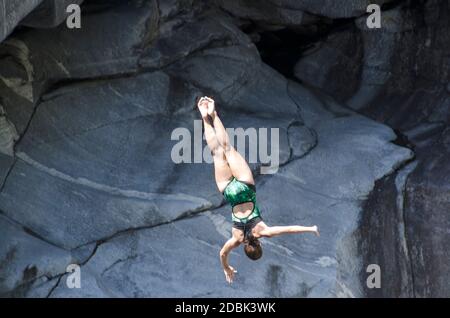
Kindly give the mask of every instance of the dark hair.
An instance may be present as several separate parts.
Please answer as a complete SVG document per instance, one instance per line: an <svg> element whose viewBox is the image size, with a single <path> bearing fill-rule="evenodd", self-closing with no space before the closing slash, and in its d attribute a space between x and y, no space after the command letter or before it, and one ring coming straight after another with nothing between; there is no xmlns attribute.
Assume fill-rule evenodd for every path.
<svg viewBox="0 0 450 318"><path fill-rule="evenodd" d="M244 248L245 253L249 258L253 260L257 260L262 257L263 252L261 244L258 239L252 238L245 243Z"/></svg>

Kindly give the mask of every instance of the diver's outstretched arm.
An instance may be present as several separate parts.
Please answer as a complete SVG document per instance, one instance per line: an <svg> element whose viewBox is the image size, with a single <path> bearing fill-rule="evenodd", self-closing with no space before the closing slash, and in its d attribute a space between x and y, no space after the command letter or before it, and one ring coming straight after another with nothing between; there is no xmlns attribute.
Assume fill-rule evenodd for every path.
<svg viewBox="0 0 450 318"><path fill-rule="evenodd" d="M237 248L240 244L240 242L234 237L232 237L226 242L220 252L220 259L224 272L227 282L231 284L233 282L234 274L237 272L233 267L229 265L228 260L228 256L232 249Z"/></svg>
<svg viewBox="0 0 450 318"><path fill-rule="evenodd" d="M259 232L259 235L263 237L272 237L286 234L307 233L305 232L315 233L318 237L319 235L318 226L314 226L308 227L295 225L293 226L275 226L267 227Z"/></svg>

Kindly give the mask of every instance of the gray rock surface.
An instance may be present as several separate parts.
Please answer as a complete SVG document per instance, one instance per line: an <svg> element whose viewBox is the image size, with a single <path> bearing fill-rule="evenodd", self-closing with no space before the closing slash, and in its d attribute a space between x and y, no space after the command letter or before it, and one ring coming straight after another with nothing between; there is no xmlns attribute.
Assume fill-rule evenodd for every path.
<svg viewBox="0 0 450 318"><path fill-rule="evenodd" d="M418 297L442 297L447 296L449 292L448 282L450 270L448 262L449 256L448 250L445 246L450 238L448 231L449 225L449 219L446 213L450 207L448 176L450 172L450 166L448 160L450 152L450 131L447 127L437 139L422 150L426 155L421 154L418 158L422 159L407 181L405 191L405 209L406 235L410 253L412 274L415 279L414 284L414 295Z"/></svg>
<svg viewBox="0 0 450 318"><path fill-rule="evenodd" d="M296 76L304 82L328 93L341 102L369 117L393 127L401 136L397 142L414 149L416 157L415 169L408 170L409 165L394 175L383 179L373 191L365 208L361 231L357 236L367 263L377 261L389 273L384 279L385 288L380 291L366 290L368 296L409 297L448 297L450 291L444 282L448 280L448 257L446 245L448 234L442 229L447 228L448 193L448 161L442 159L448 155L446 143L450 121L450 102L448 88L449 77L448 66L449 35L448 30L450 12L447 1L435 1L421 2L405 1L382 13L382 28L376 31L367 29L364 16L355 20L354 25L329 36L323 41L315 44L317 48L298 61L296 67ZM356 41L364 49L362 55L347 49L353 47ZM401 188L396 188L395 180L403 179ZM369 227L383 229L381 233L369 231ZM354 77L355 70L360 70L361 77ZM339 83L346 83L347 89L342 89ZM393 242L390 246L385 246L386 241ZM409 173L402 177L406 168Z"/></svg>
<svg viewBox="0 0 450 318"><path fill-rule="evenodd" d="M69 4L81 4L84 0L2 0L0 3L0 42L6 38L14 29L17 25L21 24L32 27L42 28L54 27L64 21L67 16L66 9Z"/></svg>
<svg viewBox="0 0 450 318"><path fill-rule="evenodd" d="M220 271L215 270L220 265L217 253L226 238L230 236L231 227L229 207L209 210L196 216L153 228L117 236L100 245L94 255L82 269L86 271L88 288L77 290L68 288L60 283L50 296L55 297L90 297L95 290L96 296L123 297L245 297L250 294L255 297L348 297L361 296L359 283L350 279L337 279L342 272L353 271L346 263L344 267L337 259L341 249L348 253L353 253L342 242L344 236L356 228L361 210L362 196L370 191L371 186L364 183L365 170L379 162L379 155L386 151L399 158L385 158L386 162L402 161L410 156L409 150L395 146L388 142L394 136L388 128L360 117L334 118L337 123L333 125L326 123L316 129L320 143L307 156L292 161L280 169L278 174L271 176L261 176L258 180L258 196L263 215L269 224L318 224L325 230L319 240L312 236L283 237L262 241L265 247L263 260L250 268L242 249L232 253L230 261L238 269L239 275L234 286L227 286ZM323 184L330 180L342 180L339 176L323 174L317 175L304 175L297 171L304 170L308 174L310 165L320 162L320 166L342 172L355 163L347 160L336 161L331 154L329 142L361 156L363 165L353 170L355 179L336 185L331 183L329 188L318 188L319 183ZM353 137L335 126L342 125L353 131L365 124L373 127L365 131L367 136L357 134ZM367 137L374 138L372 152L368 152L364 141ZM385 174L389 168L380 163L374 173ZM188 259L180 260L181 254L189 254ZM164 244L152 244L158 238ZM182 244L177 238L184 237Z"/></svg>
<svg viewBox="0 0 450 318"><path fill-rule="evenodd" d="M158 16L156 4L152 1L136 2L124 2L107 10L93 13L88 10L82 16L82 29L68 29L64 23L50 32L46 29L35 30L31 33L27 32L20 34L12 39L12 46L20 46L26 55L19 63L29 63L32 68L33 83L34 88L43 82L51 84L64 79L79 79L93 77L103 77L114 75L132 73L137 71L139 54L155 35ZM15 61L19 59L17 52L11 52ZM5 44L11 43L10 38Z"/></svg>
<svg viewBox="0 0 450 318"><path fill-rule="evenodd" d="M362 272L372 257L401 278L389 296L447 295L442 280L449 272L443 259L448 255L435 244L445 237L448 183L443 172L440 179L433 178L440 171L447 172L446 152L437 153L448 146L448 132L444 133L442 116L448 116L445 96L424 118L400 127L391 124L401 119L389 113L389 102L375 108L378 95L393 78L386 69L396 52L389 51L380 56L368 56L367 49L376 47L380 37L384 46L412 42L397 40L407 27L393 27L380 35L367 34L356 19L349 30L332 35L301 59L296 66L311 89L287 78L262 61L251 37L239 29L242 19L260 24L265 29L290 27L322 22L323 18L357 17L365 12L366 1L351 1L339 5L334 1L273 1L260 9L247 1L219 1L210 5L200 1L178 0L164 2L135 0L126 2L85 1L82 30L69 30L63 24L50 30L28 29L17 32L0 44L0 242L0 294L5 296L46 297L354 297L388 295L368 293ZM207 94L215 97L219 113L228 128L279 128L280 167L275 174L261 174L262 159L250 164L256 178L259 204L267 224L318 224L322 236L302 235L263 240L264 258L250 265L241 248L232 252L229 262L239 270L235 285L226 284L217 254L231 232L230 206L226 206L216 188L210 162L174 164L170 155L176 142L171 135L176 128L195 136L195 120L199 120L194 98ZM375 121L378 109L387 123L402 131L427 150L416 154L419 161L406 166L415 156L412 150L399 145L399 137L389 126ZM81 289L68 289L66 267L73 262L81 266ZM350 69L341 82L325 87L344 65ZM60 16L56 7L41 26L56 24ZM382 244L379 228L388 224L385 237L396 244ZM441 223L431 240L423 240L424 232ZM429 209L433 217L428 225L425 211L435 198L441 199ZM394 8L391 14L413 19L403 9ZM346 105L354 96L358 106L351 108ZM363 88L378 83L374 94ZM269 15L268 7L280 9ZM431 140L429 132L439 132ZM250 147L244 149L248 160Z"/></svg>
<svg viewBox="0 0 450 318"><path fill-rule="evenodd" d="M360 31L355 26L340 32L332 33L323 41L316 41L307 51L303 52L302 58L298 60L294 67L293 73L296 78L322 91L331 95L339 101L344 103L355 94L355 92L359 87L359 82L354 79L359 79L364 66L361 62L364 54L364 45L355 45L355 43L362 43Z"/></svg>
<svg viewBox="0 0 450 318"><path fill-rule="evenodd" d="M72 258L70 252L57 247L48 242L44 241L35 235L31 235L19 224L10 220L0 214L0 226L2 238L0 242L0 295L19 296L26 296L28 291L33 284L38 285L38 280L47 280L65 271L66 266L71 262Z"/></svg>
<svg viewBox="0 0 450 318"><path fill-rule="evenodd" d="M366 13L369 2L361 0L349 1L319 0L269 0L262 3L255 0L219 0L220 5L225 9L229 11L234 15L244 18L248 18L255 21L262 21L269 24L279 24L284 26L289 25L298 25L302 23L302 19L304 15L312 14L332 18L347 18L360 16ZM389 0L374 0L369 3L381 5L390 1Z"/></svg>
<svg viewBox="0 0 450 318"><path fill-rule="evenodd" d="M21 21L21 24L29 27L40 28L51 28L55 27L64 22L68 15L67 10L68 6L73 4L80 5L84 0L43 0L41 4L32 11L25 19Z"/></svg>
<svg viewBox="0 0 450 318"><path fill-rule="evenodd" d="M363 292L370 297L414 297L414 277L411 270L412 266L409 248L408 236L406 232L406 199L405 195L406 183L411 173L417 166L417 162L413 161L404 167L396 174L390 175L376 182L375 187L368 200L364 202L364 210L360 226L354 234L358 242L358 250L365 264L378 264L383 271L380 279L381 289L364 287ZM367 271L363 268L360 274L362 280L367 278ZM380 231L373 231L376 227Z"/></svg>
<svg viewBox="0 0 450 318"><path fill-rule="evenodd" d="M22 19L40 4L41 4L43 0L2 0L0 3L0 42L7 37L19 23Z"/></svg>

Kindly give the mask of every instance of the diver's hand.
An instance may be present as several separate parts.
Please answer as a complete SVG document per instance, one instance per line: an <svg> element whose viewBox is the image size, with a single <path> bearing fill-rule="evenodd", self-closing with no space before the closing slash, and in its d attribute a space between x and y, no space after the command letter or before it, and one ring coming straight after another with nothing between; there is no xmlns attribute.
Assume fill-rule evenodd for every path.
<svg viewBox="0 0 450 318"><path fill-rule="evenodd" d="M234 276L237 271L231 266L227 266L229 267L224 269L224 273L226 278L226 280L230 285L233 282Z"/></svg>
<svg viewBox="0 0 450 318"><path fill-rule="evenodd" d="M318 238L320 235L319 230L317 226L316 225L312 227L314 235L315 234Z"/></svg>

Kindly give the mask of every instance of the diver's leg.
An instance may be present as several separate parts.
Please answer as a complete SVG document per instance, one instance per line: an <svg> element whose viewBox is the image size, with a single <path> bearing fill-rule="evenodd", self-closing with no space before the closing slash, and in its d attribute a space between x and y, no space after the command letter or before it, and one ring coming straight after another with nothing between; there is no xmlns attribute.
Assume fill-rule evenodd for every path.
<svg viewBox="0 0 450 318"><path fill-rule="evenodd" d="M233 175L232 171L229 165L225 156L225 152L218 142L215 136L214 130L207 121L204 121L205 132L205 136L208 145L211 151L214 163L215 178L217 186L220 192L223 192L225 188L228 184Z"/></svg>
<svg viewBox="0 0 450 318"><path fill-rule="evenodd" d="M211 116L213 120L213 124L217 138L219 143L222 147L224 151L226 159L234 177L239 180L245 182L252 184L255 184L252 172L246 161L243 157L235 148L231 146L228 134L219 117L214 110L214 114Z"/></svg>
<svg viewBox="0 0 450 318"><path fill-rule="evenodd" d="M220 192L222 192L228 184L233 175L231 170L227 162L224 151L219 143L215 133L215 131L211 124L211 120L203 109L203 106L200 102L198 106L202 115L204 130L205 138L208 146L211 151L214 163L214 167L216 184Z"/></svg>
<svg viewBox="0 0 450 318"><path fill-rule="evenodd" d="M199 109L201 106L202 118L203 114L207 114L211 120L211 123L215 132L216 138L224 152L226 159L231 170L233 176L238 180L252 184L254 184L254 180L253 175L245 159L232 147L230 143L228 134L226 130L215 109L215 104L214 100L208 97L203 97L199 102Z"/></svg>

